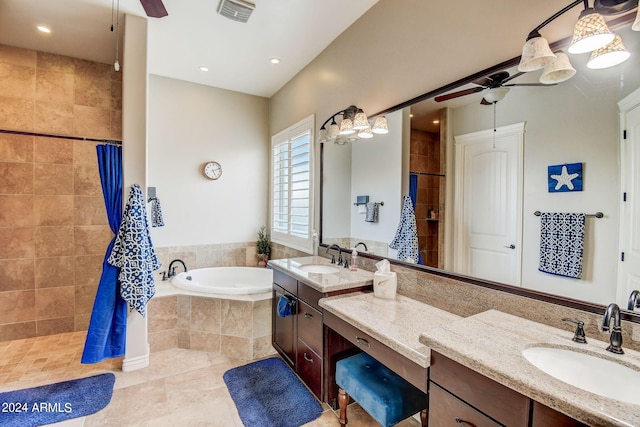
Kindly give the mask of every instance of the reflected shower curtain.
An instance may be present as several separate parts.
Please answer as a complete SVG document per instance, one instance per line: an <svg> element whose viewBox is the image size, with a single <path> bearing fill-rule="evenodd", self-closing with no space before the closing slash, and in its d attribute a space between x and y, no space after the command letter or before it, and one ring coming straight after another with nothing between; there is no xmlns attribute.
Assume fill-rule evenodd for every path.
<svg viewBox="0 0 640 427"><path fill-rule="evenodd" d="M107 247L103 263L103 268L95 299L81 363L95 363L111 358L124 356L125 350L127 305L120 296L118 280L118 269L107 262L115 241L115 235ZM122 220L122 148L114 145L97 145L97 151L99 170L106 210L111 231L116 234Z"/></svg>
<svg viewBox="0 0 640 427"><path fill-rule="evenodd" d="M417 201L418 179L418 175L411 173L410 176L410 180L409 195L411 199L414 210L415 211ZM418 258L417 263L423 265L423 260L422 260L420 248L418 246Z"/></svg>

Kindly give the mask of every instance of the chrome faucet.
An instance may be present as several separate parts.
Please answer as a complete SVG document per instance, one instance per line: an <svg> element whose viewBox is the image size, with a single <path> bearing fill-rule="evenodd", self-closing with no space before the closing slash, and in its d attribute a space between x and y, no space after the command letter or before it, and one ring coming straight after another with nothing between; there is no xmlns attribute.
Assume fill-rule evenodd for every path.
<svg viewBox="0 0 640 427"><path fill-rule="evenodd" d="M340 246L336 244L331 244L333 245L328 246L326 250L326 254L327 252L328 254L330 249L337 249L338 251L338 265L342 265L343 263L342 255ZM336 263L334 254L332 256L331 263L334 264Z"/></svg>
<svg viewBox="0 0 640 427"><path fill-rule="evenodd" d="M628 310L633 310L636 308L640 308L640 291L636 290L633 290L630 295L628 301Z"/></svg>
<svg viewBox="0 0 640 427"><path fill-rule="evenodd" d="M179 259L175 259L170 262L170 263L166 273L166 278L170 278L176 275L176 270L175 272L176 267L173 266L174 263L178 263L182 265L184 272L187 272L188 270L185 263L181 260ZM163 280L165 280L165 277L163 273Z"/></svg>
<svg viewBox="0 0 640 427"><path fill-rule="evenodd" d="M363 242L358 242L354 247L354 249L358 247L360 245L362 245L364 248L365 252L369 252L368 251L367 245Z"/></svg>
<svg viewBox="0 0 640 427"><path fill-rule="evenodd" d="M608 306L604 314L601 327L603 332L609 331L610 329L611 318L613 317L614 325L611 329L610 338L610 344L606 349L606 350L616 354L623 354L622 345L623 341L621 331L620 310L617 304L611 302Z"/></svg>

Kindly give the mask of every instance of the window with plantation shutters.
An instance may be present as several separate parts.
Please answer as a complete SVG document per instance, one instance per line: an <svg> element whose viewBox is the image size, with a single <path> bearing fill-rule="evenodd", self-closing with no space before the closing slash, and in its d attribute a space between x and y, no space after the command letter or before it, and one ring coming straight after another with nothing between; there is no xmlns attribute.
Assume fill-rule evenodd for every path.
<svg viewBox="0 0 640 427"><path fill-rule="evenodd" d="M271 240L299 250L311 252L313 243L312 234L312 215L313 211L312 200L313 154L313 115L272 137L271 168Z"/></svg>

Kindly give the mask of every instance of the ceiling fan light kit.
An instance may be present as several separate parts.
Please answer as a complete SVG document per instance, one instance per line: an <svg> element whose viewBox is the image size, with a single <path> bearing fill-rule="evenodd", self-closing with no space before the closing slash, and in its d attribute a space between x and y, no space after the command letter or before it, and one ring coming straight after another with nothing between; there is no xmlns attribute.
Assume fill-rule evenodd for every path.
<svg viewBox="0 0 640 427"><path fill-rule="evenodd" d="M496 87L494 88L490 88L484 95L484 100L489 103L494 104L503 99L510 90L508 87Z"/></svg>

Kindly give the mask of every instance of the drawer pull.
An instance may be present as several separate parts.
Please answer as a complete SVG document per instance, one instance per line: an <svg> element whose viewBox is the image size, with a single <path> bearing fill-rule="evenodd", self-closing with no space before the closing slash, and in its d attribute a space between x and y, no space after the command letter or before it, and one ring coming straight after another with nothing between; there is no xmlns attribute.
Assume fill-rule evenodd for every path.
<svg viewBox="0 0 640 427"><path fill-rule="evenodd" d="M470 427L474 427L474 425L470 423L468 423L462 420L458 417L455 417L455 420L458 426L463 427L469 426Z"/></svg>
<svg viewBox="0 0 640 427"><path fill-rule="evenodd" d="M358 336L356 336L356 339L357 343L365 346L368 348L370 348L371 347L369 342L365 339L361 338Z"/></svg>
<svg viewBox="0 0 640 427"><path fill-rule="evenodd" d="M314 362L313 358L309 357L306 352L304 352L303 356L306 361L312 363Z"/></svg>
<svg viewBox="0 0 640 427"><path fill-rule="evenodd" d="M305 311L304 316L307 319L313 319L313 315L306 312Z"/></svg>

